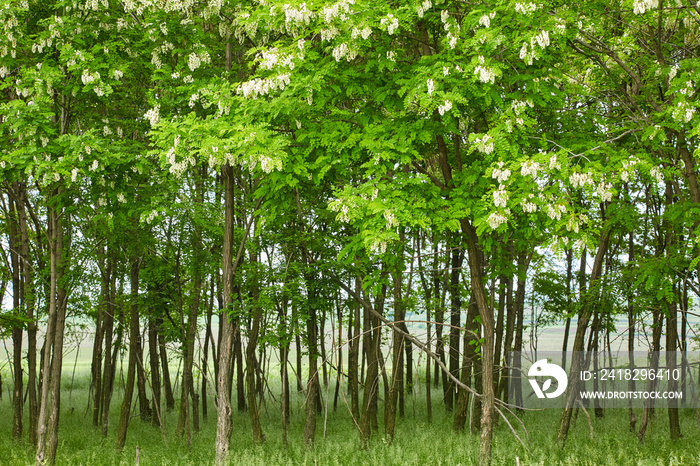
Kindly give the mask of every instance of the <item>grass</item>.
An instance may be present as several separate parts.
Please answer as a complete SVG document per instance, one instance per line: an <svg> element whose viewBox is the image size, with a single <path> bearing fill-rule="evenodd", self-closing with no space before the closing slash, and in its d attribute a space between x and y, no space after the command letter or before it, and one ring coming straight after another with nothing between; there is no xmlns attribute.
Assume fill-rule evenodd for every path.
<svg viewBox="0 0 700 466"><path fill-rule="evenodd" d="M315 447L306 449L302 444L303 414L303 395L294 393L288 447L282 444L281 416L279 406L270 399L262 409L262 421L267 440L263 446L253 446L247 414L234 413L234 427L231 442L231 464L258 465L440 465L475 464L478 452L478 435L451 432L452 418L443 408L436 389L433 405L434 417L432 424L426 422L424 387L418 386L415 394L406 397L406 418L398 420L394 443L390 445L384 441L381 421L383 405L380 401L380 432L374 434L369 449L360 450L357 432L341 395L336 413L329 407L326 432L324 436L324 414L318 416ZM694 409L681 411L682 440L672 443L668 438L668 424L666 411L658 411L644 443L640 444L628 430L626 410L608 410L602 419L592 418L594 436L591 440L587 422L582 413L571 429L567 446L563 449L555 445L554 439L560 412L553 410L526 413L523 417L531 443L529 452L516 441L505 422L498 422L494 434L492 459L494 465L515 465L517 457L521 465L588 465L611 464L648 465L700 464L700 434ZM114 446L121 394L117 386L111 411L109 434L105 439L91 427L91 413L86 414L89 389L89 370L81 369L76 373L72 394L69 392L71 369L64 372L57 465L133 465L138 446L142 465L184 465L213 463L216 421L213 403L209 403L209 420L201 422L202 430L193 434L190 450L185 439L175 435L177 412L165 414L167 446L163 441L160 430L136 417L131 418L125 450L117 451ZM34 464L34 450L27 440L16 442L12 440L12 407L6 391L0 403L0 464L7 465ZM521 437L526 434L519 428Z"/></svg>

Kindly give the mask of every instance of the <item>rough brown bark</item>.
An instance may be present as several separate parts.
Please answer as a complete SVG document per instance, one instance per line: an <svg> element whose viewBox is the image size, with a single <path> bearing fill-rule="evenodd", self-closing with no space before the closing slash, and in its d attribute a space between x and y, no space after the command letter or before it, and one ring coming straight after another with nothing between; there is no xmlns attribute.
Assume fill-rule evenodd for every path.
<svg viewBox="0 0 700 466"><path fill-rule="evenodd" d="M232 410L230 400L230 384L231 354L233 334L232 322L228 315L232 301L233 260L234 222L234 187L233 170L230 165L224 165L221 173L224 185L225 222L224 227L223 248L222 252L223 268L222 282L223 286L223 300L224 306L221 311L223 315L219 331L221 340L219 347L219 371L217 381L217 431L215 448L216 454L215 460L217 465L225 465L230 445L230 437L232 430Z"/></svg>

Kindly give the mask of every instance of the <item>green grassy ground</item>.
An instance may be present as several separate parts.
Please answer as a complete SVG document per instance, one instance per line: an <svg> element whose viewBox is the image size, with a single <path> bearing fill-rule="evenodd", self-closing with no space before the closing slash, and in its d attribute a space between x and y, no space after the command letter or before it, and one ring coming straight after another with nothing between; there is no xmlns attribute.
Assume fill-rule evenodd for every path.
<svg viewBox="0 0 700 466"><path fill-rule="evenodd" d="M406 417L398 422L394 444L385 444L381 431L373 436L370 448L360 451L357 431L341 396L337 412L332 411L332 395L325 428L325 413L318 417L316 445L310 449L302 447L303 395L294 393L288 446L283 446L279 407L270 399L262 409L262 421L267 440L263 446L255 447L252 442L247 414L235 413L231 449L231 465L281 465L288 464L333 465L373 464L390 465L467 465L475 463L478 449L478 436L452 433L451 417L445 413L437 393L434 400L434 418L431 424L426 423L423 386L418 386L415 396L407 396ZM677 442L668 441L667 412L658 411L644 444L640 444L627 428L627 411L610 409L603 419L592 419L594 435L591 440L587 422L582 413L573 427L566 448L556 446L553 439L559 416L559 410L526 413L523 418L530 440L529 451L519 444L503 421L496 426L493 445L493 464L515 465L517 457L521 465L587 465L610 464L649 465L700 464L700 433L694 410L684 410L681 415L683 438ZM175 435L177 412L166 414L166 445L158 429L134 416L130 425L125 449L119 452L113 448L121 393L118 388L112 405L109 435L105 439L91 427L91 415L86 413L90 373L83 368L76 375L71 393L71 369L64 372L57 465L132 465L139 447L141 465L172 465L211 464L214 458L215 412L210 402L210 419L203 421L201 431L193 434L190 450L185 439ZM34 449L26 442L12 441L12 409L6 390L0 404L0 465L33 465ZM518 434L525 438L525 432L519 427Z"/></svg>

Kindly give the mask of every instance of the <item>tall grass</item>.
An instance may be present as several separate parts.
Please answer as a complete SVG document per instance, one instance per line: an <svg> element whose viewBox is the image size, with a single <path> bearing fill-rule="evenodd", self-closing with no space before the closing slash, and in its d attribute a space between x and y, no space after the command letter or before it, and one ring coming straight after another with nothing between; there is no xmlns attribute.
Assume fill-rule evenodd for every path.
<svg viewBox="0 0 700 466"><path fill-rule="evenodd" d="M332 409L333 386L324 430L325 411L318 418L315 447L308 449L302 446L304 396L293 391L288 446L282 444L281 412L278 405L268 395L261 409L261 418L267 441L263 446L253 446L247 413L235 413L230 460L234 465L361 465L370 464L393 465L466 465L475 464L478 450L478 434L452 433L452 417L442 409L441 390L435 390L433 423L427 424L423 386L416 386L415 393L406 397L406 418L398 420L394 442L389 445L383 437L381 422L383 403L380 402L380 431L374 434L369 449L359 449L359 437L341 394L337 412ZM700 434L694 409L681 412L682 439L676 443L668 440L668 422L665 410L657 412L645 442L641 444L628 429L626 410L609 410L603 419L592 418L593 439L584 415L580 415L572 428L566 447L562 449L553 442L560 413L557 409L525 413L522 417L530 440L528 450L516 440L506 423L501 420L494 431L493 465L516 464L516 457L522 465L589 465L610 464L649 465L700 464ZM213 403L209 402L209 420L201 423L201 431L192 435L191 449L185 438L176 436L177 412L165 413L167 445L163 440L160 430L136 416L131 419L126 446L121 452L114 448L115 432L122 395L117 384L111 411L109 435L104 439L91 425L91 412L86 412L89 390L89 372L83 369L76 373L71 393L70 372L64 374L57 465L133 465L139 447L141 465L184 465L213 463L216 422ZM34 450L27 440L16 442L12 440L12 405L5 395L0 404L0 465L25 465L34 463ZM522 438L526 439L526 432L511 417L511 422ZM278 386L272 381L271 387L279 399Z"/></svg>

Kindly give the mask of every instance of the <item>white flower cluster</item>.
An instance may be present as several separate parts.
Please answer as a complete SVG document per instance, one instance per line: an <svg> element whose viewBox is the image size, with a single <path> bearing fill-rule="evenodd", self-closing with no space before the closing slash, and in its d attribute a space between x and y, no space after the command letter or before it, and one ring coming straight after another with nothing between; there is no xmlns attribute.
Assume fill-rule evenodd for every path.
<svg viewBox="0 0 700 466"><path fill-rule="evenodd" d="M534 194L530 193L529 195L529 199L526 201L522 203L523 212L526 213L531 213L536 212L537 208L536 204L530 200L534 198Z"/></svg>
<svg viewBox="0 0 700 466"><path fill-rule="evenodd" d="M596 194L600 197L602 202L611 202L612 198L612 185L601 181L596 188Z"/></svg>
<svg viewBox="0 0 700 466"><path fill-rule="evenodd" d="M668 75L669 80L671 80L677 75L678 69L678 65L675 65L671 67L671 68Z"/></svg>
<svg viewBox="0 0 700 466"><path fill-rule="evenodd" d="M521 164L521 175L526 176L530 175L534 178L536 178L538 172L541 168L540 164L536 161L528 160Z"/></svg>
<svg viewBox="0 0 700 466"><path fill-rule="evenodd" d="M505 191L505 187L501 184L497 190L493 192L494 204L497 207L506 207L507 202L509 198L507 191Z"/></svg>
<svg viewBox="0 0 700 466"><path fill-rule="evenodd" d="M452 108L452 104L449 100L445 100L444 104L439 106L438 107L438 111L441 116Z"/></svg>
<svg viewBox="0 0 700 466"><path fill-rule="evenodd" d="M166 155L168 162L170 166L169 171L177 178L181 178L184 172L187 168L196 164L195 158L191 155L179 162L176 161L175 151L175 147L171 147Z"/></svg>
<svg viewBox="0 0 700 466"><path fill-rule="evenodd" d="M539 59L539 53L536 51L535 44L539 45L540 49L545 49L550 43L549 35L548 31L541 31L540 33L531 37L529 47L527 43L523 41L523 44L519 54L520 59L525 61L528 65L532 65L533 61L535 58Z"/></svg>
<svg viewBox="0 0 700 466"><path fill-rule="evenodd" d="M481 16L479 20L479 24L482 26L486 28L490 28L490 20L494 18L495 16L495 12L491 12L491 13L487 15L487 14Z"/></svg>
<svg viewBox="0 0 700 466"><path fill-rule="evenodd" d="M156 104L153 108L149 109L144 115L144 116L149 122L151 126L156 126L154 125L158 123L160 119L159 110L159 104Z"/></svg>
<svg viewBox="0 0 700 466"><path fill-rule="evenodd" d="M350 210L348 205L343 203L343 201L339 199L329 202L329 209L334 212L339 212L337 219L342 222L348 223L350 220L349 212Z"/></svg>
<svg viewBox="0 0 700 466"><path fill-rule="evenodd" d="M574 188L580 187L583 188L587 184L593 184L593 180L589 174L576 172L570 175L569 181Z"/></svg>
<svg viewBox="0 0 700 466"><path fill-rule="evenodd" d="M557 170L561 169L561 165L557 159L556 153L551 155L549 163L549 168L550 170L557 169Z"/></svg>
<svg viewBox="0 0 700 466"><path fill-rule="evenodd" d="M422 18L427 10L428 10L432 7L432 3L431 0L424 0L421 5L420 4L417 8L417 14L419 18Z"/></svg>
<svg viewBox="0 0 700 466"><path fill-rule="evenodd" d="M562 214L566 212L566 208L564 204L559 204L555 205L549 204L547 207L547 214L550 219L554 220L555 219L560 221Z"/></svg>
<svg viewBox="0 0 700 466"><path fill-rule="evenodd" d="M380 241L379 239L375 239L370 248L370 249L372 253L376 253L379 251L383 255L386 251L387 247L387 243L384 241Z"/></svg>
<svg viewBox="0 0 700 466"><path fill-rule="evenodd" d="M680 94L685 95L689 97L693 96L695 92L695 87L692 81L688 80L685 87L680 89L679 92Z"/></svg>
<svg viewBox="0 0 700 466"><path fill-rule="evenodd" d="M644 14L648 10L655 8L657 8L659 4L658 0L634 0L633 6L633 10L634 14Z"/></svg>
<svg viewBox="0 0 700 466"><path fill-rule="evenodd" d="M386 18L382 18L380 21L380 26L386 26L388 34L392 35L399 26L398 19L393 16L393 14L389 13Z"/></svg>
<svg viewBox="0 0 700 466"><path fill-rule="evenodd" d="M489 226L494 230L498 228L501 224L503 224L507 222L507 218L502 214L498 212L491 213L488 219Z"/></svg>
<svg viewBox="0 0 700 466"><path fill-rule="evenodd" d="M500 161L499 163L498 161L498 168L494 169L492 173L492 178L497 179L499 183L502 183L508 179L511 173L512 172L508 169L503 170L504 162Z"/></svg>
<svg viewBox="0 0 700 466"><path fill-rule="evenodd" d="M623 169L621 173L621 179L625 182L630 182L630 176L634 174L634 165L638 164L638 159L633 158L629 161L623 161Z"/></svg>
<svg viewBox="0 0 700 466"><path fill-rule="evenodd" d="M495 83L495 73L488 67L484 66L485 60L483 56L478 57L480 64L475 68L474 73L479 76L479 80L484 83Z"/></svg>
<svg viewBox="0 0 700 466"><path fill-rule="evenodd" d="M260 166L264 173L269 174L273 169L282 170L282 161L278 158L273 158L266 155L262 155L259 160L260 162Z"/></svg>
<svg viewBox="0 0 700 466"><path fill-rule="evenodd" d="M339 33L338 29L334 26L333 27L332 25L327 28L321 29L320 33L322 42L331 40L339 34Z"/></svg>
<svg viewBox="0 0 700 466"><path fill-rule="evenodd" d="M475 139L475 143L479 151L488 154L492 153L494 149L494 145L493 140L490 135L486 134L483 136Z"/></svg>
<svg viewBox="0 0 700 466"><path fill-rule="evenodd" d="M151 212L147 214L144 212L141 216L141 220L146 222L147 224L151 224L157 215L157 211L156 210L152 210Z"/></svg>
<svg viewBox="0 0 700 466"><path fill-rule="evenodd" d="M367 26L360 29L353 27L351 34L352 39L356 39L358 36L365 40L367 40L370 36L372 32L372 31L371 27Z"/></svg>
<svg viewBox="0 0 700 466"><path fill-rule="evenodd" d="M428 79L427 82L427 87L428 95L431 96L435 89L434 82L432 79Z"/></svg>
<svg viewBox="0 0 700 466"><path fill-rule="evenodd" d="M386 228L389 229L393 228L397 226L398 226L398 222L395 216L390 210L386 209L383 214L386 221Z"/></svg>
<svg viewBox="0 0 700 466"><path fill-rule="evenodd" d="M93 73L86 69L82 71L81 79L84 85L86 85L92 82L97 81L101 78L100 73L96 71Z"/></svg>
<svg viewBox="0 0 700 466"><path fill-rule="evenodd" d="M532 101L532 100L528 99L527 101L516 100L511 103L511 108L515 114L515 115L519 115L525 107L529 105L531 107L535 106L534 105Z"/></svg>
<svg viewBox="0 0 700 466"><path fill-rule="evenodd" d="M283 67L287 67L291 70L293 70L295 65L293 59L292 55L281 56L277 53L277 49L275 48L269 50L261 52L261 58L260 65L262 69L271 70L276 66L280 65ZM301 47L303 51L303 43Z"/></svg>
<svg viewBox="0 0 700 466"><path fill-rule="evenodd" d="M521 14L530 15L534 12L535 12L537 8L536 4L531 2L527 3L524 3L516 2L515 7L515 11L521 13Z"/></svg>
<svg viewBox="0 0 700 466"><path fill-rule="evenodd" d="M654 177L659 184L663 183L664 179L664 177L659 167L655 166L651 168L650 173L651 176Z"/></svg>
<svg viewBox="0 0 700 466"><path fill-rule="evenodd" d="M290 30L297 26L308 26L314 14L311 10L308 9L304 1L297 9L287 4L284 5L285 20L285 24L288 30Z"/></svg>
<svg viewBox="0 0 700 466"><path fill-rule="evenodd" d="M348 47L346 43L342 43L338 46L334 47L332 54L337 63L344 58L349 62L356 58L358 52Z"/></svg>
<svg viewBox="0 0 700 466"><path fill-rule="evenodd" d="M200 97L198 93L195 93L190 96L190 98L188 104L189 107L192 108L194 107L199 98Z"/></svg>
<svg viewBox="0 0 700 466"><path fill-rule="evenodd" d="M262 95L266 95L271 92L277 90L283 90L290 82L290 74L284 73L270 78L264 79L256 78L250 81L243 83L237 87L237 94L243 94L246 99L250 97L255 98Z"/></svg>
<svg viewBox="0 0 700 466"><path fill-rule="evenodd" d="M673 117L675 121L688 123L692 119L695 112L695 108L690 105L687 101L681 101L676 107L673 111Z"/></svg>
<svg viewBox="0 0 700 466"><path fill-rule="evenodd" d="M448 44L450 48L450 49L454 49L456 46L457 40L458 40L457 36L453 35L452 32L448 32L446 36L446 37L448 40Z"/></svg>
<svg viewBox="0 0 700 466"><path fill-rule="evenodd" d="M191 71L195 71L198 68L203 64L207 64L211 62L211 57L207 51L203 51L199 53L193 52L188 56L188 66Z"/></svg>
<svg viewBox="0 0 700 466"><path fill-rule="evenodd" d="M576 233L580 232L579 231L579 222L574 215L568 218L567 225L566 224L567 231L572 231L572 230Z"/></svg>

